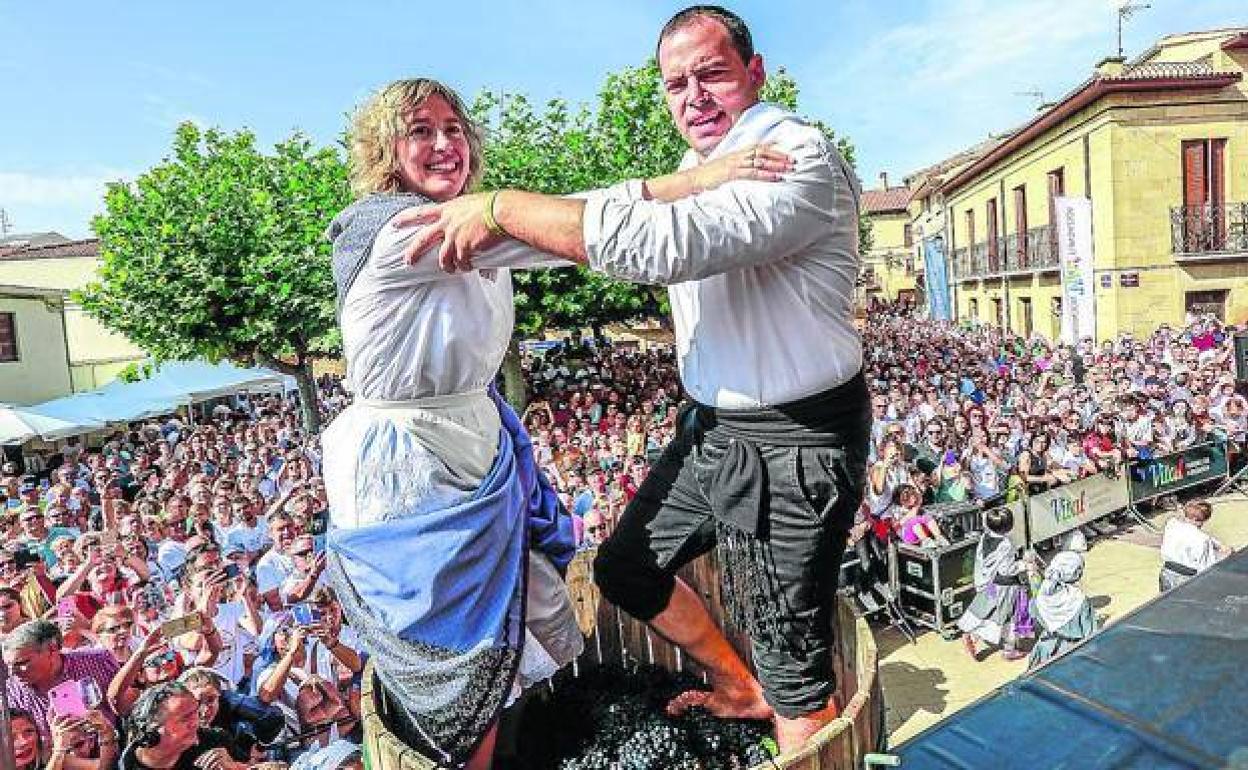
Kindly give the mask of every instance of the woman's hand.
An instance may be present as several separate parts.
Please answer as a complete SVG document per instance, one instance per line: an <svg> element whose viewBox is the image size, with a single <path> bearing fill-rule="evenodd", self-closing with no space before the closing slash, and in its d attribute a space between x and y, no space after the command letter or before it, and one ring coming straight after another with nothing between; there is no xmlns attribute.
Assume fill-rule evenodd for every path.
<svg viewBox="0 0 1248 770"><path fill-rule="evenodd" d="M793 170L795 164L790 156L767 143L742 149L680 173L689 175L698 191L712 190L728 182L737 180L780 181L785 173Z"/></svg>
<svg viewBox="0 0 1248 770"><path fill-rule="evenodd" d="M84 736L84 728L88 724L87 720L81 717L63 716L54 714L51 718L50 723L52 738L52 750L62 752L71 753L74 747Z"/></svg>
<svg viewBox="0 0 1248 770"><path fill-rule="evenodd" d="M307 627L299 625L295 625L291 631L288 642L289 646L285 654L292 659L296 657L303 651L308 631Z"/></svg>

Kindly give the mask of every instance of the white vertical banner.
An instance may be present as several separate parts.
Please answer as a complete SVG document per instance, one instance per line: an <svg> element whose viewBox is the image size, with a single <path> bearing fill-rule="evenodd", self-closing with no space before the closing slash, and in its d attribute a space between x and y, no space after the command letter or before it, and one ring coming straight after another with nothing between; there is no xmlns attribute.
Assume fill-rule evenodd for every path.
<svg viewBox="0 0 1248 770"><path fill-rule="evenodd" d="M1094 293L1094 278L1091 199L1085 198L1057 197L1054 203L1057 230L1056 237L1061 270L1062 292L1061 338L1064 343L1074 345L1082 338L1089 337L1096 341L1096 321Z"/></svg>

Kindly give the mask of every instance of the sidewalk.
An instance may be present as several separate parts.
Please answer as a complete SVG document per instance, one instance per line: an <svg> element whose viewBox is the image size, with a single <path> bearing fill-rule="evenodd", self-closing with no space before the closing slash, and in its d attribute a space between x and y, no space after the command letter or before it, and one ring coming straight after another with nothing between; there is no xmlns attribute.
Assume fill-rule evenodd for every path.
<svg viewBox="0 0 1248 770"><path fill-rule="evenodd" d="M883 686L890 745L897 745L944 718L989 693L1026 670L1026 661L1006 662L997 653L979 663L970 660L958 641L946 641L932 631L922 634L913 646L895 629L875 629L880 652L880 673ZM1087 554L1083 586L1103 622L1112 622L1157 595L1160 537L1137 525L1110 537L1093 540ZM1214 513L1207 529L1223 542L1237 549L1248 544L1248 498L1233 495L1213 501ZM1149 518L1159 529L1172 512L1161 512Z"/></svg>

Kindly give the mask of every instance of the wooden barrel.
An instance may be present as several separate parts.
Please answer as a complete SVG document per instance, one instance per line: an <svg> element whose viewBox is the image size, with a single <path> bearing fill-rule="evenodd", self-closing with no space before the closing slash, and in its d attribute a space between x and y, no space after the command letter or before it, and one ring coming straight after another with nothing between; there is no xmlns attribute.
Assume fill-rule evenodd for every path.
<svg viewBox="0 0 1248 770"><path fill-rule="evenodd" d="M835 664L842 715L824 727L800 751L785 755L751 770L856 770L862 767L862 756L877 749L884 729L877 651L874 638L865 620L855 617L847 602L838 603ZM592 579L592 551L579 553L568 569L568 584L579 624L586 637L585 650L575 664L576 671L585 671L603 664L651 663L671 670L699 673L696 665L650 629L602 599ZM437 770L440 766L405 745L389 730L379 707L380 701L371 668L365 671L362 699L365 762L368 770ZM693 562L681 575L702 596L714 620L724 626L717 566L713 554ZM726 635L745 660L751 662L747 637L730 629Z"/></svg>

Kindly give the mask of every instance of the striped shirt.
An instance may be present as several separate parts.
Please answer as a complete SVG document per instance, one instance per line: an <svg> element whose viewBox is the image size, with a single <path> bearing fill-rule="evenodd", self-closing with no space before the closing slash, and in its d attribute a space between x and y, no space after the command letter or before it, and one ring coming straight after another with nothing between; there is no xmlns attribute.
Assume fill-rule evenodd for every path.
<svg viewBox="0 0 1248 770"><path fill-rule="evenodd" d="M63 665L61 672L50 685L48 689L69 681L91 680L95 682L101 694L107 693L109 685L119 666L110 652L99 648L87 648L62 652ZM45 745L49 745L51 738L49 725L52 714L47 690L40 691L15 676L9 676L6 687L9 707L26 710L32 714ZM116 718L106 698L99 708L112 723L116 724Z"/></svg>

